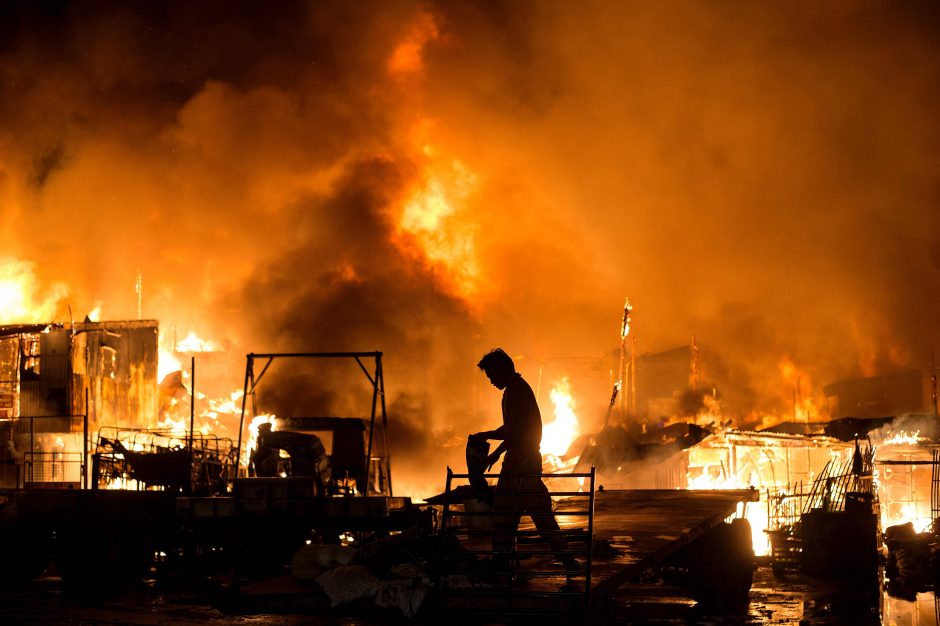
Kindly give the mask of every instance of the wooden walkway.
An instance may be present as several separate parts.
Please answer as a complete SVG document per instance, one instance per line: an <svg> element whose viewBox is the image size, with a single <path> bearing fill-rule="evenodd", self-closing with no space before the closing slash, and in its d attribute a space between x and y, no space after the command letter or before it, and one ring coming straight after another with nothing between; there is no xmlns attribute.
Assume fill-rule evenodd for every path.
<svg viewBox="0 0 940 626"><path fill-rule="evenodd" d="M583 599L593 607L621 586L638 580L647 569L661 564L674 554L737 512L741 503L755 502L759 496L756 490L607 490L594 492L593 545L589 592L585 598L583 579L574 587L550 556L526 558L520 572L536 570L542 572L535 578L501 585L485 585L464 597L455 594L448 603L453 615L470 610L497 615L510 608L518 614L538 615L540 611L553 611L559 614L579 615L584 608ZM556 520L563 529L584 529L585 520L582 516L558 514L567 511L584 510L584 498L556 500ZM523 516L519 529L522 536L517 554L546 554L547 547L537 537L531 519ZM484 551L489 548L489 539L478 534L463 543L468 548Z"/></svg>
<svg viewBox="0 0 940 626"><path fill-rule="evenodd" d="M594 514L594 556L592 560L591 603L608 595L618 587L637 578L647 569L663 562L670 556L736 512L740 503L755 502L758 498L757 490L607 490L596 492ZM561 500L555 510L565 510L566 503ZM605 554L603 546L606 542L614 549ZM566 521L559 519L559 523L564 527Z"/></svg>

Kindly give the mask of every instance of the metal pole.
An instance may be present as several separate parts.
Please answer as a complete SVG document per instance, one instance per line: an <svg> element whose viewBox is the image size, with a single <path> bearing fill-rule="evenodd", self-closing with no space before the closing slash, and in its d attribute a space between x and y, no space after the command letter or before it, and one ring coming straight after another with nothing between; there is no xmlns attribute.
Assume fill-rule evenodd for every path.
<svg viewBox="0 0 940 626"><path fill-rule="evenodd" d="M391 467L391 453L388 442L388 428L384 381L384 371L381 365L381 355L377 356L378 362L378 382L380 386L381 406L381 410L383 426L383 445L386 462L386 468L388 479L389 496L393 496L392 474Z"/></svg>
<svg viewBox="0 0 940 626"><path fill-rule="evenodd" d="M931 345L930 372L931 370L931 402L934 415L936 418L938 415L938 381L937 374L938 368L935 359L934 349Z"/></svg>
<svg viewBox="0 0 940 626"><path fill-rule="evenodd" d="M365 491L362 495L368 495L369 482L371 471L371 459L373 447L374 426L375 424L377 400L379 394L378 377L381 373L380 356L376 355L376 370L375 374L376 378L373 381L373 393L367 452L365 463Z"/></svg>
<svg viewBox="0 0 940 626"><path fill-rule="evenodd" d="M89 399L88 390L86 387L85 392L85 408L83 422L83 447L82 466L83 488L88 489L89 482L88 461L89 407Z"/></svg>
<svg viewBox="0 0 940 626"><path fill-rule="evenodd" d="M630 410L633 415L637 415L637 383L636 374L637 370L636 361L636 333L631 336L630 363L630 378L631 390L629 401L630 399Z"/></svg>
<svg viewBox="0 0 940 626"><path fill-rule="evenodd" d="M253 354L248 354L247 359L246 372L244 384L244 389L239 427L238 436L238 440L236 452L235 474L233 478L237 478L240 465L240 457L246 404L249 386L249 379L253 377Z"/></svg>
<svg viewBox="0 0 940 626"><path fill-rule="evenodd" d="M35 417L30 416L30 458L28 474L30 482L33 482L33 475L35 455L34 432L34 425Z"/></svg>
<svg viewBox="0 0 940 626"><path fill-rule="evenodd" d="M139 321L142 317L142 273L140 269L138 269L137 276L135 284L135 290L137 298L137 318Z"/></svg>
<svg viewBox="0 0 940 626"><path fill-rule="evenodd" d="M195 396L195 357L194 354L191 358L191 406L190 417L189 440L188 444L190 459L192 461L194 431Z"/></svg>
<svg viewBox="0 0 940 626"><path fill-rule="evenodd" d="M627 402L627 398L629 391L629 384L627 379L625 354L626 350L626 338L629 332L629 316L631 308L628 299L626 297L623 312L620 333L621 338L618 371L618 376L621 388L621 395L620 410L622 423L626 426L626 419L628 407Z"/></svg>

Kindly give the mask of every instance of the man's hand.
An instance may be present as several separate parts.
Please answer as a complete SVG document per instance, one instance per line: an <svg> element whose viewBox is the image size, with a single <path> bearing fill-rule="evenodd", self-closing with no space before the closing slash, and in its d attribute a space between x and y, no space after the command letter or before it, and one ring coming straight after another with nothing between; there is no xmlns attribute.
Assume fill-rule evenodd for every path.
<svg viewBox="0 0 940 626"><path fill-rule="evenodd" d="M487 471L489 471L492 467L499 459L501 455L501 451L496 451L496 452L489 454L486 459L487 463Z"/></svg>

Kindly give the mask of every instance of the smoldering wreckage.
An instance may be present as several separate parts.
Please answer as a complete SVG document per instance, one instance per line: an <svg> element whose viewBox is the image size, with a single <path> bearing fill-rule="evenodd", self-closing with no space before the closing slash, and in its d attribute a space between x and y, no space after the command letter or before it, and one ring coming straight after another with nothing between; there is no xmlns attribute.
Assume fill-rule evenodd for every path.
<svg viewBox="0 0 940 626"><path fill-rule="evenodd" d="M768 562L780 577L797 571L818 577L869 577L884 561L891 583L903 594L931 587L938 572L936 521L940 516L940 440L935 414L923 413L919 372L841 382L830 387L840 404L839 416L826 423L786 422L759 432L705 428L688 422L637 430L609 422L601 432L576 439L561 457L547 457L542 476L553 498L554 513L578 571L565 570L526 517L513 535L511 554L495 554L490 541L499 512L492 504L493 475L484 473L487 449L469 439L465 468L447 469L444 492L420 502L394 492L381 352L248 354L237 439L193 429L156 428L162 388L180 385L169 378L157 384L158 325L154 320L8 326L0 328L0 414L4 444L0 466L0 522L8 538L4 582L23 584L50 571L60 577L67 601L98 602L146 580L157 587L198 589L219 610L249 613L359 614L374 611L409 617L591 616L616 589L658 576L678 581L689 596L704 604L746 603L756 558ZM274 418L259 412L255 393L274 361L348 361L372 390L370 414L356 417L293 415ZM936 379L931 378L932 402L936 408Z"/></svg>

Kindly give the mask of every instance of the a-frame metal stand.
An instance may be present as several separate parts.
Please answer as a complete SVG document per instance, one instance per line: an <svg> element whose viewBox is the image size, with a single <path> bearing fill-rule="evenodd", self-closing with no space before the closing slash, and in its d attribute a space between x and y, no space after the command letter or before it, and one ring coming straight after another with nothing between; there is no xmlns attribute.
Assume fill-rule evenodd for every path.
<svg viewBox="0 0 940 626"><path fill-rule="evenodd" d="M384 377L382 366L382 352L369 352L288 353L248 353L239 430L236 464L236 474L240 465L240 457L247 401L250 395L252 401L251 410L252 416L256 415L256 388L275 359L293 359L297 358L314 359L354 359L371 384L373 389L367 448L363 474L366 478L366 485L370 484L372 464L372 456L376 417L381 417L382 448L385 453L381 460L384 465L384 470L388 483L388 496L393 495L390 461L390 453L388 445L386 402L385 398ZM370 374L362 359L374 359L374 368ZM266 361L258 374L255 374L255 360Z"/></svg>

